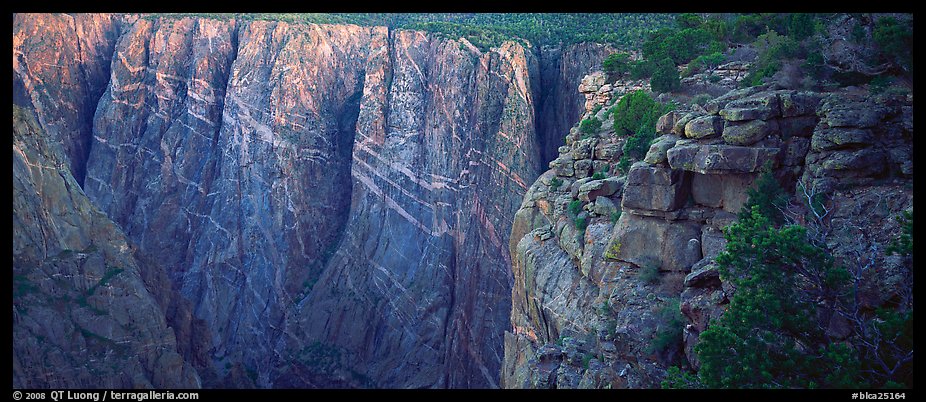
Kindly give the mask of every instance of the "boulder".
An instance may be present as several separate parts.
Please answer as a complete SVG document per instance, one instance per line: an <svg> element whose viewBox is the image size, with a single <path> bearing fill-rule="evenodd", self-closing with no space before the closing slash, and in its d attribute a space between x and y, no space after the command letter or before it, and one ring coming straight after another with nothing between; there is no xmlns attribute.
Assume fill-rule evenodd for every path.
<svg viewBox="0 0 926 402"><path fill-rule="evenodd" d="M726 211L722 210L717 210L714 214L707 222L707 225L715 229L719 230L732 224L738 220L736 213Z"/></svg>
<svg viewBox="0 0 926 402"><path fill-rule="evenodd" d="M604 179L590 181L581 185L578 189L577 198L583 201L590 202L601 196L611 196L621 191L624 185L625 177L611 177Z"/></svg>
<svg viewBox="0 0 926 402"><path fill-rule="evenodd" d="M680 208L686 200L688 193L688 175L680 170L649 165L643 162L633 164L627 175L622 201L622 207L666 211L671 211Z"/></svg>
<svg viewBox="0 0 926 402"><path fill-rule="evenodd" d="M719 287L721 282L719 272L716 264L712 262L706 257L694 265L693 265L690 273L686 275L684 282L684 286L689 287L705 288L712 287Z"/></svg>
<svg viewBox="0 0 926 402"><path fill-rule="evenodd" d="M581 188L586 184L594 180L590 177L586 177L575 180L571 185L570 188L570 195L572 199L578 199L578 194Z"/></svg>
<svg viewBox="0 0 926 402"><path fill-rule="evenodd" d="M700 249L695 247L688 247L690 240L698 241L700 237L700 224L689 221L668 222L662 219L645 217L624 213L614 227L609 245L609 251L616 256L618 260L629 262L642 267L649 260L659 261L662 270L685 272L695 263L702 258Z"/></svg>
<svg viewBox="0 0 926 402"><path fill-rule="evenodd" d="M671 134L676 123L682 116L682 114L676 111L671 111L661 116L657 121L656 126L656 132L662 134Z"/></svg>
<svg viewBox="0 0 926 402"><path fill-rule="evenodd" d="M593 137L589 138L581 139L575 143L572 148L572 156L574 160L589 159L592 157L592 152L597 142L597 138Z"/></svg>
<svg viewBox="0 0 926 402"><path fill-rule="evenodd" d="M831 174L838 174L838 172L853 171L856 175L869 177L883 173L886 169L887 155L883 151L871 148L865 148L856 150L836 151L831 153L818 163L824 172Z"/></svg>
<svg viewBox="0 0 926 402"><path fill-rule="evenodd" d="M782 117L788 117L814 115L819 104L822 98L818 93L802 91L781 91L779 96L781 107L781 113Z"/></svg>
<svg viewBox="0 0 926 402"><path fill-rule="evenodd" d="M566 154L564 154L549 163L549 167L554 170L555 174L558 176L566 177L570 177L574 176L575 172L574 165L574 161L572 157Z"/></svg>
<svg viewBox="0 0 926 402"><path fill-rule="evenodd" d="M611 214L617 211L619 209L610 198L606 197L597 197L592 208L592 212L598 215L607 217L610 219Z"/></svg>
<svg viewBox="0 0 926 402"><path fill-rule="evenodd" d="M598 160L593 160L593 164L592 167L594 172L602 172L606 174L610 174L612 166L610 162Z"/></svg>
<svg viewBox="0 0 926 402"><path fill-rule="evenodd" d="M600 71L596 71L583 77L578 87L578 91L584 93L596 93L600 88L606 84L607 78L604 72Z"/></svg>
<svg viewBox="0 0 926 402"><path fill-rule="evenodd" d="M667 164L667 151L674 146L679 137L669 134L660 137L653 141L653 142L644 158L644 162L654 165Z"/></svg>
<svg viewBox="0 0 926 402"><path fill-rule="evenodd" d="M777 94L773 92L762 92L757 94L729 102L719 111L719 115L728 121L744 121L761 119L762 120L767 120L781 116L780 100Z"/></svg>
<svg viewBox="0 0 926 402"><path fill-rule="evenodd" d="M823 100L817 111L823 125L830 127L841 127L872 128L877 126L882 120L889 110L888 108L868 102L853 101L840 94L834 94Z"/></svg>
<svg viewBox="0 0 926 402"><path fill-rule="evenodd" d="M724 109L729 103L738 99L742 99L756 94L764 90L762 87L750 87L731 91L704 104L704 109L711 114L718 114L720 110Z"/></svg>
<svg viewBox="0 0 926 402"><path fill-rule="evenodd" d="M701 239L702 254L704 258L713 260L717 255L725 249L727 241L722 231L707 225L702 228Z"/></svg>
<svg viewBox="0 0 926 402"><path fill-rule="evenodd" d="M823 151L856 146L866 146L871 145L874 141L874 135L871 129L852 128L844 127L828 128L818 127L813 133L811 140L811 148L815 151Z"/></svg>
<svg viewBox="0 0 926 402"><path fill-rule="evenodd" d="M684 130L686 137L698 139L711 138L720 135L724 128L724 120L720 117L711 115L695 118L686 123Z"/></svg>
<svg viewBox="0 0 926 402"><path fill-rule="evenodd" d="M724 127L722 137L725 142L732 145L751 145L763 139L777 129L777 122L773 121L755 120L739 123L727 122Z"/></svg>
<svg viewBox="0 0 926 402"><path fill-rule="evenodd" d="M706 174L751 173L758 171L766 161L771 161L773 169L778 166L779 161L777 156L779 152L779 148L755 147L747 147L721 144L709 145L686 144L678 145L667 151L667 155L670 167L678 169Z"/></svg>
<svg viewBox="0 0 926 402"><path fill-rule="evenodd" d="M671 132L679 136L685 136L685 128L688 122L695 118L699 117L699 115L694 113L687 113L681 117L676 120Z"/></svg>
<svg viewBox="0 0 926 402"><path fill-rule="evenodd" d="M690 323L684 330L683 337L685 348L685 353L691 366L696 369L700 367L700 362L694 349L698 342L700 333L706 329L710 321L718 319L723 313L728 302L724 290L711 287L706 288L696 287L687 287L680 296L680 310Z"/></svg>
<svg viewBox="0 0 926 402"><path fill-rule="evenodd" d="M721 208L727 212L737 213L748 199L747 191L755 179L755 174L738 174L716 175L694 173L692 177L691 191L693 200L697 204L715 208Z"/></svg>
<svg viewBox="0 0 926 402"><path fill-rule="evenodd" d="M599 160L608 161L618 161L622 154L622 149L620 144L612 143L599 142L595 150L595 159Z"/></svg>
<svg viewBox="0 0 926 402"><path fill-rule="evenodd" d="M574 163L574 173L577 178L582 178L587 177L591 175L592 163L591 159L584 159L578 160Z"/></svg>

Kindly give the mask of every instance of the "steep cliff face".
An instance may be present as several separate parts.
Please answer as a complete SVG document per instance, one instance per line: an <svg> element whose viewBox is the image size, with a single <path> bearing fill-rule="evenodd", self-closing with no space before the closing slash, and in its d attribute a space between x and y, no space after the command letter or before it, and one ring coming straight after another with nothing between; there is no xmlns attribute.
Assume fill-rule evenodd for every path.
<svg viewBox="0 0 926 402"><path fill-rule="evenodd" d="M511 43L483 55L457 42L433 39L418 32L400 31L369 61L363 100L351 168L354 184L350 216L343 238L327 269L300 308L299 330L306 334L292 339L311 339L343 349L356 363L354 369L386 383L415 387L497 386L500 334L496 329L506 323L510 278L503 234L510 226L510 214L519 202L506 195L522 193L537 167L530 69L537 65L527 49ZM344 303L345 298L358 298L356 303Z"/></svg>
<svg viewBox="0 0 926 402"><path fill-rule="evenodd" d="M155 293L146 288L145 276L161 268L141 261L117 226L89 201L70 173L64 148L36 123L32 111L13 105L13 386L17 388L130 388L169 387L195 388L201 386L197 371L179 354L174 330L170 328Z"/></svg>
<svg viewBox="0 0 926 402"><path fill-rule="evenodd" d="M507 241L514 212L541 165L537 98L559 99L557 94L541 87L541 62L535 49L511 42L485 53L469 44L420 32L371 27L184 19L144 19L104 16L15 16L14 21L14 97L31 103L50 135L63 141L70 161L87 195L137 246L139 260L157 263L167 274L146 274L145 282L162 290L155 295L177 335L177 347L208 386L310 387L315 386L449 387L496 387L502 356L502 335L509 322L511 278ZM565 83L586 72L574 68L559 75ZM72 37L63 22L87 21ZM41 68L59 60L68 70ZM61 110L45 106L60 98ZM53 79L61 86L39 85Z"/></svg>
<svg viewBox="0 0 926 402"><path fill-rule="evenodd" d="M645 158L621 175L610 166L619 159L624 138L617 138L604 109L597 116L606 122L598 134L581 136L574 129L548 170L532 185L515 217L510 242L514 280L512 295L512 331L505 334L505 358L502 369L502 386L510 388L657 388L669 365L700 366L693 348L710 321L722 315L734 289L721 282L714 259L726 244L722 229L734 221L764 163L771 163L776 179L790 191L797 206L810 195L825 196L830 210L827 242L838 262L852 269L874 263L883 269L867 273L861 291L863 308L872 309L906 299L913 281L905 261L883 250L901 232L897 216L912 207L912 95L876 95L850 88L826 94L758 87L732 91L692 111L675 111L661 117L656 128L662 136L654 141ZM847 336L847 324L836 319L826 324L835 340ZM585 90L599 94L603 79ZM592 101L607 105L610 94ZM590 177L592 172L606 172L605 177Z"/></svg>
<svg viewBox="0 0 926 402"><path fill-rule="evenodd" d="M542 90L539 102L537 128L541 142L542 159L544 166L558 156L558 150L569 131L584 113L585 98L582 93L576 91L583 77L601 68L601 61L616 50L608 45L588 43L562 47L551 47L545 46L540 48Z"/></svg>
<svg viewBox="0 0 926 402"><path fill-rule="evenodd" d="M106 14L50 15L19 14L13 17L13 91L14 103L34 109L40 126L48 135L61 141L71 171L79 184L83 183L90 146L92 123L98 100L105 89L109 78L109 67L114 45L119 33L122 18Z"/></svg>

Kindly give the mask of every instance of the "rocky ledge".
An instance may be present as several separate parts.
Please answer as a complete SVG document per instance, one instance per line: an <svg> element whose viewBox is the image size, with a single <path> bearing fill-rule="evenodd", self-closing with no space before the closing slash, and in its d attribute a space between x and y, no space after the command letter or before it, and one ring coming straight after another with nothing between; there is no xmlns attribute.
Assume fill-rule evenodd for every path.
<svg viewBox="0 0 926 402"><path fill-rule="evenodd" d="M722 314L733 290L721 281L713 261L726 244L723 232L747 201L747 192L765 165L770 166L777 180L793 193L796 200L809 194L825 194L833 207L834 239L856 239L884 248L900 231L896 216L912 207L912 95L874 95L852 88L827 93L777 89L768 86L733 90L704 105L665 113L657 123L658 134L644 160L633 164L624 175L615 168L625 139L616 137L606 110L621 94L599 76L587 76L579 90L587 94L586 119L594 114L605 123L596 135L583 135L574 127L551 166L528 190L513 223L510 244L514 282L510 331L506 333L502 380L506 388L657 388L669 365L699 366L693 347L710 320ZM882 267L864 303L878 307L899 291L898 260L880 251L873 257ZM851 259L850 247L835 246L837 259Z"/></svg>

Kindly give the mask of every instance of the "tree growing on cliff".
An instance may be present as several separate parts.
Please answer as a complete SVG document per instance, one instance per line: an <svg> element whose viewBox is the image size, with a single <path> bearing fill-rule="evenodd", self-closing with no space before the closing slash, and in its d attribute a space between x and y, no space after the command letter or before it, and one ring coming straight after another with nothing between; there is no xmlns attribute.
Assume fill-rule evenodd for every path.
<svg viewBox="0 0 926 402"><path fill-rule="evenodd" d="M659 117L669 111L673 107L655 101L648 93L639 90L623 96L612 110L615 134L628 137L623 147L623 153L617 167L620 171L627 172L632 161L643 159L655 136L655 125Z"/></svg>
<svg viewBox="0 0 926 402"><path fill-rule="evenodd" d="M629 55L626 53L613 53L602 61L602 68L606 73L620 75L629 72L630 67L629 64Z"/></svg>
<svg viewBox="0 0 926 402"><path fill-rule="evenodd" d="M816 320L817 304L833 297L835 293L820 289L806 289L806 274L821 275L826 289L837 289L847 277L845 271L835 268L831 257L806 241L806 229L796 224L777 229L757 205L753 205L748 214L726 229L727 247L717 258L722 280L733 283L736 290L728 309L720 319L712 323L700 336L696 350L702 365L698 375L699 381L708 388L788 388L847 387L856 385L859 363L853 349L841 343L829 342L825 333Z"/></svg>
<svg viewBox="0 0 926 402"><path fill-rule="evenodd" d="M658 93L664 93L676 91L680 88L680 80L678 71L675 64L670 58L666 57L661 60L657 63L650 82L653 90Z"/></svg>
<svg viewBox="0 0 926 402"><path fill-rule="evenodd" d="M766 162L762 169L753 186L747 190L747 203L741 211L739 217L741 219L749 218L753 206L758 207L760 213L769 219L773 225L781 225L784 221L783 209L787 206L788 200L788 196L773 175L770 162Z"/></svg>
<svg viewBox="0 0 926 402"><path fill-rule="evenodd" d="M731 284L735 291L726 312L701 334L695 350L702 366L695 375L676 368L670 369L662 387L671 388L839 388L912 386L913 330L912 297L896 302L897 307L875 309L863 307L859 299L859 289L866 286L874 256L861 257L858 265L839 266L827 247L830 220L826 219L832 211L814 193L800 186L808 212L802 220L809 226L796 225L792 211L784 215L779 201L783 193L768 169L759 178L738 221L724 230L728 246L716 259L723 281ZM912 212L901 219L902 233L889 249L912 254ZM845 323L852 334L842 338L833 338L828 327L832 319ZM876 245L855 247L860 255L875 250ZM910 291L912 295L912 271L908 271ZM777 224L768 215L776 215L783 225Z"/></svg>

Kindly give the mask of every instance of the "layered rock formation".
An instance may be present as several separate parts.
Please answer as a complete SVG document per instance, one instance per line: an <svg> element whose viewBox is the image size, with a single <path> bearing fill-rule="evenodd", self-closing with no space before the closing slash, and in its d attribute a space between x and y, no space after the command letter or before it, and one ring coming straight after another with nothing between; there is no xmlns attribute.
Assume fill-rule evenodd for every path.
<svg viewBox="0 0 926 402"><path fill-rule="evenodd" d="M537 110L581 111L581 101L544 88L542 76L558 76L561 83L575 81L588 71L565 61L578 53L592 67L603 50L564 49L562 64L550 64L534 49L511 42L484 53L467 43L413 31L390 31L385 28L203 19L140 19L121 16L80 16L14 15L14 101L33 107L41 127L64 146L65 158L90 200L124 231L128 242L137 246L137 258L164 268L145 280L155 288L167 321L177 335L177 349L196 369L205 386L311 387L352 386L409 387L496 387L502 355L502 333L509 319L511 279L507 242L513 215L542 161ZM186 386L188 382L163 380L153 386ZM56 368L65 371L77 363L62 363Z"/></svg>
<svg viewBox="0 0 926 402"><path fill-rule="evenodd" d="M824 196L832 217L828 240L839 262L847 266L880 265L885 269L866 273L865 306L871 309L902 297L909 279L899 257L886 255L884 248L900 231L897 215L912 207L912 95L873 95L853 89L820 93L758 87L732 91L690 112L676 110L661 117L656 127L662 136L654 140L646 157L620 176L611 166L618 160L623 139L616 138L605 110L596 111L605 123L598 134L582 136L574 129L548 170L532 185L515 217L510 243L514 276L512 299L512 330L506 333L502 385L511 388L563 388L658 387L668 365L699 366L693 347L710 320L722 314L733 290L721 282L712 259L726 246L722 229L732 223L747 200L747 192L763 166L770 165L778 181L793 193L796 204ZM845 323L831 323L833 337L845 336ZM601 81L584 91L600 94Z"/></svg>

